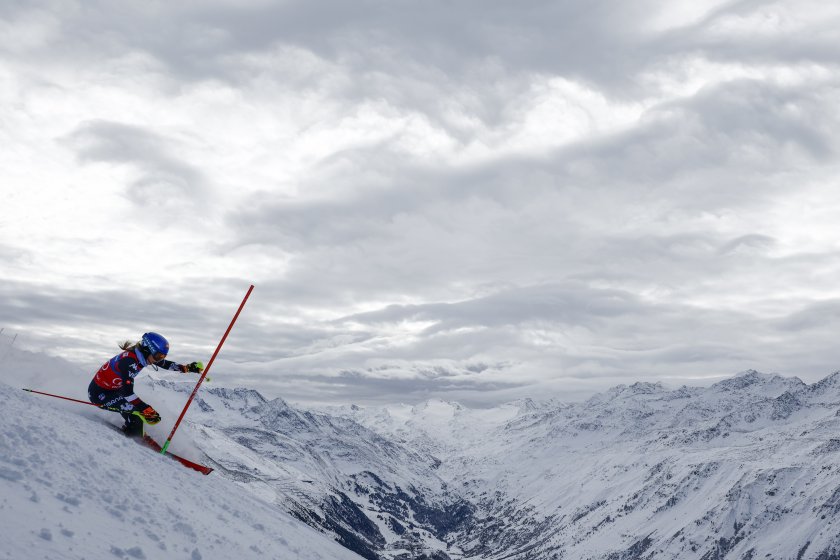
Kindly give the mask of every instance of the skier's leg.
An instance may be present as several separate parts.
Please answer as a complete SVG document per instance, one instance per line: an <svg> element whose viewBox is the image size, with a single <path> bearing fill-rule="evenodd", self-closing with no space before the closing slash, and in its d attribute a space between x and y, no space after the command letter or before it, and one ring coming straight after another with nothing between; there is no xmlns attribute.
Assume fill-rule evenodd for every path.
<svg viewBox="0 0 840 560"><path fill-rule="evenodd" d="M125 421L123 431L130 436L143 436L143 421L131 412L134 408L125 397L125 390L118 390L112 391L104 390L93 383L89 387L89 398L91 402L112 409L118 409L122 411L121 415Z"/></svg>
<svg viewBox="0 0 840 560"><path fill-rule="evenodd" d="M142 437L144 432L143 421L136 415L131 413L123 412L122 415L125 421L125 425L123 426L123 430L126 435L132 437Z"/></svg>

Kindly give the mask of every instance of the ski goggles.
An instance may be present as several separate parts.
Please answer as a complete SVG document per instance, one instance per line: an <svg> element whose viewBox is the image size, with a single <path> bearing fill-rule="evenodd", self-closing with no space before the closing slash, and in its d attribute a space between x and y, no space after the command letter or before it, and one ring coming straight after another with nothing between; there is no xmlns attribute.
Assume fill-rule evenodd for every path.
<svg viewBox="0 0 840 560"><path fill-rule="evenodd" d="M154 363L158 362L162 360L166 357L166 354L160 353L162 352L158 352L149 355L149 360L153 362Z"/></svg>

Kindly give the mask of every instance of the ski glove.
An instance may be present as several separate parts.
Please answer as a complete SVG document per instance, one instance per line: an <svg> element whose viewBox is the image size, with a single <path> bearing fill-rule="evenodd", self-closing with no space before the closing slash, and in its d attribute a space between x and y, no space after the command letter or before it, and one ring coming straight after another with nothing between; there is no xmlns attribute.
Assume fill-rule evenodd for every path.
<svg viewBox="0 0 840 560"><path fill-rule="evenodd" d="M147 406L146 408L139 413L139 415L144 422L151 425L157 424L161 421L161 417L151 406Z"/></svg>
<svg viewBox="0 0 840 560"><path fill-rule="evenodd" d="M203 372L204 368L204 364L201 362L193 362L187 365L181 365L180 368L183 373L188 373L186 372L195 373L199 373Z"/></svg>
<svg viewBox="0 0 840 560"><path fill-rule="evenodd" d="M140 399L139 398L129 401L133 408L132 414L140 417L143 422L151 425L156 424L161 421L161 417L152 407Z"/></svg>

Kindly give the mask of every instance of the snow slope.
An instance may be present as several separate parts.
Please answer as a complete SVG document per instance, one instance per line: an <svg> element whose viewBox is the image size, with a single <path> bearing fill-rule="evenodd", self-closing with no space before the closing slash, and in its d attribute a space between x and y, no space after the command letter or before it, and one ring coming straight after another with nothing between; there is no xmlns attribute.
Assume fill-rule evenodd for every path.
<svg viewBox="0 0 840 560"><path fill-rule="evenodd" d="M98 558L218 560L261 558L316 559L359 559L357 555L284 512L271 501L266 502L224 476L198 474L126 438L107 423L108 413L30 394L0 382L0 409L3 413L0 438L0 559L94 559ZM6 352L0 371L4 380L19 382L31 378L30 372L57 372L53 358L17 350L15 357Z"/></svg>

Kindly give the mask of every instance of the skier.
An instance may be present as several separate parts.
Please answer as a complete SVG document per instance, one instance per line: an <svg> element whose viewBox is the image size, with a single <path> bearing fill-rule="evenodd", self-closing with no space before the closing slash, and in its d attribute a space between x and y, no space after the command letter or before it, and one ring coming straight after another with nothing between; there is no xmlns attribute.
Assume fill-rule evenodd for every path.
<svg viewBox="0 0 840 560"><path fill-rule="evenodd" d="M150 365L168 370L186 373L201 373L205 366L200 362L193 362L187 365L182 365L165 359L169 349L169 343L161 334L149 332L143 335L140 341L133 343L127 341L120 345L123 351L106 362L97 372L89 386L88 393L90 402L104 407L120 409L125 422L123 430L128 436L139 436L143 434L143 422L154 425L162 419L155 409L143 401L135 394L133 389L134 379L146 365Z"/></svg>

